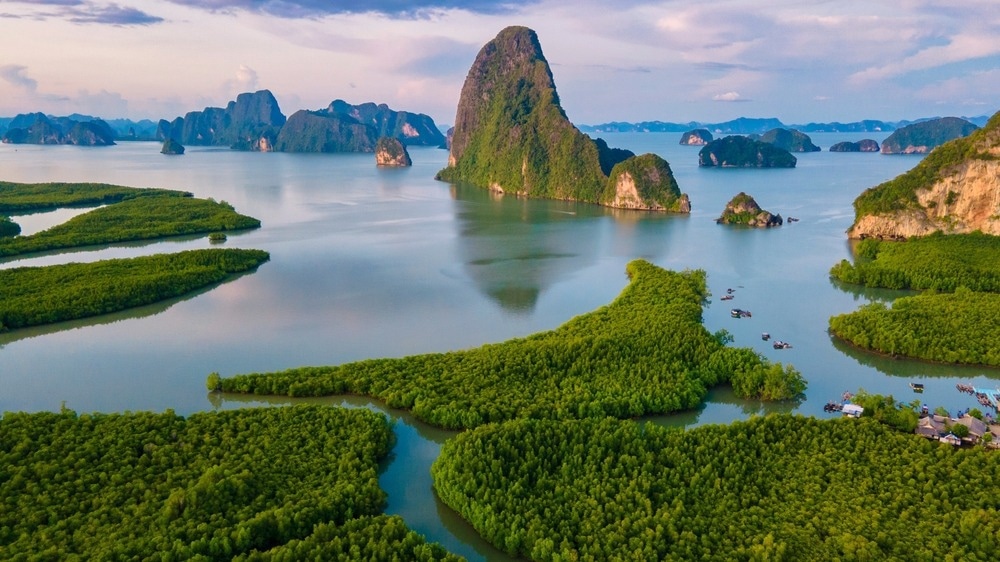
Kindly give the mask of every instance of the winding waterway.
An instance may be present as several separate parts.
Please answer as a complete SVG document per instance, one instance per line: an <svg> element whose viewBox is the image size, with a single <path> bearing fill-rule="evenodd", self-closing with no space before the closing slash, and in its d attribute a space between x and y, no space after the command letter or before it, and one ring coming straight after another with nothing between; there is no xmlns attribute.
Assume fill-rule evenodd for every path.
<svg viewBox="0 0 1000 562"><path fill-rule="evenodd" d="M958 381L994 388L1000 379L997 370L945 366L873 356L830 340L826 320L875 299L889 300L899 293L851 289L829 281L828 268L851 253L844 232L853 220L852 201L862 190L910 169L920 157L824 152L798 155L798 167L788 170L698 169L697 148L678 146L679 134L607 134L609 145L659 154L669 161L694 210L689 217L617 211L589 205L495 197L482 190L436 182L433 174L447 162L445 150L412 148L413 168L377 169L371 154L310 155L249 153L190 147L184 156L161 156L157 143L126 143L106 148L0 145L0 180L23 182L82 181L180 189L232 203L238 211L262 219L261 229L229 236L227 246L266 249L272 258L257 271L192 296L94 319L0 334L0 411L56 410L63 405L78 411L174 410L179 413L290 402L206 395L204 381L210 371L225 375L473 347L556 327L572 317L610 302L625 285L624 264L640 256L664 267L706 269L713 298L703 315L708 330L729 329L737 345L753 347L769 358L795 365L809 381L804 400L769 406L737 399L726 389L715 389L708 403L696 411L657 418L652 422L680 426L728 422L768 411L791 411L823 417L822 406L846 390L864 389L910 400L909 381L925 383L924 401L954 410L976 405L953 388ZM433 496L428 468L450 434L365 399L337 397L323 402L384 410L396 423L397 443L380 479L389 496L388 512L401 515L412 528L471 560L505 560ZM197 237L59 253L0 263L0 267L81 261L208 247L207 237ZM727 201L740 190L751 194L764 209L800 220L769 231L732 228L714 224ZM32 232L66 220L71 211L13 218ZM813 141L822 146L872 135L814 134ZM759 336L764 331L794 346L777 351ZM731 307L751 310L752 318L732 319ZM732 301L718 300L731 287Z"/></svg>

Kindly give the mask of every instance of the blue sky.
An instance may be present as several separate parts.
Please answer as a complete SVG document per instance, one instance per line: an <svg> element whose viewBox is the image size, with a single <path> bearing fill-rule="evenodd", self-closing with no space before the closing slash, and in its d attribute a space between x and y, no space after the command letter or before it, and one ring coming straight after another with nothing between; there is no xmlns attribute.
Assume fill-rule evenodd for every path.
<svg viewBox="0 0 1000 562"><path fill-rule="evenodd" d="M0 0L0 117L36 110L60 115L78 112L109 118L170 118L208 106L223 106L240 92L270 89L287 116L298 109L318 109L339 98L351 103L380 102L396 109L430 114L440 125L452 124L462 82L479 49L507 25L524 25L536 30L568 116L579 125L618 121L723 121L740 116L781 118L786 123L990 115L1000 109L1000 6L996 0L800 1L718 0L711 2L622 0L616 3L595 0L515 2L484 0L117 0Z"/></svg>

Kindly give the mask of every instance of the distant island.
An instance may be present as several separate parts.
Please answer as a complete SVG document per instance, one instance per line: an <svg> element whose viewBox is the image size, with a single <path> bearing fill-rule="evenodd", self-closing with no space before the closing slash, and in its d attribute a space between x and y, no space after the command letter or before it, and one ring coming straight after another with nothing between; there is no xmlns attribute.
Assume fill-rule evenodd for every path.
<svg viewBox="0 0 1000 562"><path fill-rule="evenodd" d="M807 133L836 132L853 133L864 132L890 132L908 125L938 118L935 117L895 121L866 120L844 123L839 122L796 124L786 124L776 118L755 118L741 117L733 120L721 122L707 122L691 121L682 123L658 121L626 122L611 122L594 125L579 125L579 130L588 133L629 132L664 132L681 133L700 128L705 129L716 135L733 134L762 134L772 129L779 128L792 129ZM988 115L962 118L979 126L983 126L989 119Z"/></svg>
<svg viewBox="0 0 1000 562"><path fill-rule="evenodd" d="M0 142L12 144L47 144L55 145L66 144L86 146L109 146L115 144L115 134L107 123L99 119L78 120L67 117L51 118L42 113L21 114L8 122L6 129L0 137Z"/></svg>
<svg viewBox="0 0 1000 562"><path fill-rule="evenodd" d="M880 152L880 147L877 141L870 139L865 139L855 142L847 141L839 142L830 146L829 151L832 152Z"/></svg>
<svg viewBox="0 0 1000 562"><path fill-rule="evenodd" d="M702 128L691 130L682 134L679 144L691 146L703 146L714 140L712 133L706 129Z"/></svg>
<svg viewBox="0 0 1000 562"><path fill-rule="evenodd" d="M909 125L897 130L884 140L881 146L881 153L886 154L923 154L944 143L954 139L964 137L976 130L978 126L966 120L954 117L947 117Z"/></svg>
<svg viewBox="0 0 1000 562"><path fill-rule="evenodd" d="M465 182L497 192L529 197L579 201L621 208L689 212L690 206L687 196L681 193L666 162L652 155L637 158L631 151L610 149L601 139L595 140L580 132L568 119L559 101L550 67L542 52L537 36L533 30L518 26L506 28L480 50L463 85L451 139L448 166L436 175L442 181Z"/></svg>
<svg viewBox="0 0 1000 562"><path fill-rule="evenodd" d="M754 140L742 135L731 135L712 141L699 151L699 166L703 167L788 168L796 167L797 159L787 151L772 144Z"/></svg>
<svg viewBox="0 0 1000 562"><path fill-rule="evenodd" d="M813 152L821 150L819 146L816 146L808 135L797 130L782 128L776 128L768 131L760 136L759 140L773 145L789 152Z"/></svg>
<svg viewBox="0 0 1000 562"><path fill-rule="evenodd" d="M847 234L852 238L868 238L898 239L925 235L940 231L944 233L964 233L978 230L990 234L1000 234L1000 204L996 195L1000 192L1000 162L997 158L1000 148L1000 111L985 126L968 135L938 146L911 170L891 180L864 191L854 202L855 220Z"/></svg>

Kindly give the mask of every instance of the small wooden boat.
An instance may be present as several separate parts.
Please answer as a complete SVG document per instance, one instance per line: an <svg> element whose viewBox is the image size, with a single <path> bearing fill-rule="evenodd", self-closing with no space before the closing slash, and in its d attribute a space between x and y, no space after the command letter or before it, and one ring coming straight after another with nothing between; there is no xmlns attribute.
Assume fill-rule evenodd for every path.
<svg viewBox="0 0 1000 562"><path fill-rule="evenodd" d="M910 388L915 392L920 393L924 392L924 384L920 383L914 383L913 382L909 383Z"/></svg>
<svg viewBox="0 0 1000 562"><path fill-rule="evenodd" d="M769 333L767 332L763 332L761 335L761 339L764 341L768 341L770 338L771 337Z"/></svg>

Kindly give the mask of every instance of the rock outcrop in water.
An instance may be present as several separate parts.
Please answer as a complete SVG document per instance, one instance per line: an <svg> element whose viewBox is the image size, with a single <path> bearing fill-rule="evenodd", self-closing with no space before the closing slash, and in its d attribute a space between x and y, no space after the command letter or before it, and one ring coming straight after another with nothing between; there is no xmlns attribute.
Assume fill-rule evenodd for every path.
<svg viewBox="0 0 1000 562"><path fill-rule="evenodd" d="M383 136L378 139L375 151L376 165L380 167L404 167L411 166L412 162L409 154L402 142L395 138Z"/></svg>
<svg viewBox="0 0 1000 562"><path fill-rule="evenodd" d="M596 141L580 132L567 118L561 106L549 65L543 54L535 32L525 27L507 27L480 50L463 84L451 141L448 167L438 173L438 179L455 182L462 181L498 192L530 197L581 201L613 206L625 205L629 208L670 210L681 207L679 190L675 195L676 201L644 199L646 195L676 183L667 165L665 171L649 159L632 164L617 185L608 177L616 166L635 156L629 151L609 148L603 141ZM646 190L645 181L658 187ZM635 184L634 194L629 187L629 180ZM669 179L659 176L669 173Z"/></svg>
<svg viewBox="0 0 1000 562"><path fill-rule="evenodd" d="M273 150L274 141L286 121L273 95L267 89L255 92L241 94L225 108L207 107L203 110L189 112L183 117L178 117L171 122L160 120L157 130L157 140L173 139L184 145L217 146L226 146L240 150L269 152Z"/></svg>
<svg viewBox="0 0 1000 562"><path fill-rule="evenodd" d="M977 130L977 126L963 119L952 117L945 117L912 124L898 129L883 141L881 148L882 154L923 154L948 141L966 136Z"/></svg>
<svg viewBox="0 0 1000 562"><path fill-rule="evenodd" d="M829 148L829 152L879 152L880 148L878 142L872 139L865 139L855 142L846 141L836 143Z"/></svg>
<svg viewBox="0 0 1000 562"><path fill-rule="evenodd" d="M444 147L447 142L445 137L429 115L392 110L385 104L365 103L358 105L352 105L340 99L333 101L326 109L316 112L349 117L358 122L372 127L376 140L381 137L391 137L399 140L408 146L423 146Z"/></svg>
<svg viewBox="0 0 1000 562"><path fill-rule="evenodd" d="M180 143L172 138L165 139L162 145L161 152L162 154L171 155L183 155L185 151L185 147Z"/></svg>
<svg viewBox="0 0 1000 562"><path fill-rule="evenodd" d="M792 167L796 165L797 159L787 151L771 144L754 140L744 136L734 135L717 139L711 142L699 151L699 167L738 167L761 168Z"/></svg>
<svg viewBox="0 0 1000 562"><path fill-rule="evenodd" d="M847 232L850 238L876 237L886 239L901 239L929 234L939 231L947 234L977 231L1000 236L1000 111L984 127L966 136L938 146L911 170L889 181L867 190L855 200L855 222Z"/></svg>
<svg viewBox="0 0 1000 562"><path fill-rule="evenodd" d="M690 146L703 146L714 140L712 133L706 129L700 128L684 132L681 137L679 144Z"/></svg>
<svg viewBox="0 0 1000 562"><path fill-rule="evenodd" d="M40 113L18 115L13 119L1 139L3 143L18 144L44 144L48 145L67 144L85 146L109 146L115 144L113 131L107 123L99 119L80 121L67 117L50 117Z"/></svg>
<svg viewBox="0 0 1000 562"><path fill-rule="evenodd" d="M715 221L720 224L734 224L755 227L766 227L779 226L783 224L783 218L779 215L775 215L760 208L753 197L741 191L729 201L720 217Z"/></svg>
<svg viewBox="0 0 1000 562"><path fill-rule="evenodd" d="M629 158L615 165L611 172L609 184L600 202L603 205L616 208L659 211L667 211L679 213L690 213L691 209L688 196L681 193L668 163L656 154L645 154Z"/></svg>

